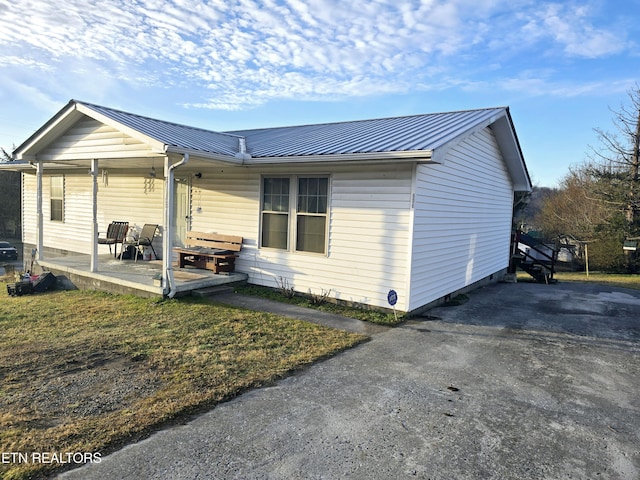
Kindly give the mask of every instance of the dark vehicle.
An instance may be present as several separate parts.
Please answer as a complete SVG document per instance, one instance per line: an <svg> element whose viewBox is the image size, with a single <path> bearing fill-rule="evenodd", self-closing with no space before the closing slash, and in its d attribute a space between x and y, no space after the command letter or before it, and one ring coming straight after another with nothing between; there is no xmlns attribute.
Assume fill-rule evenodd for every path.
<svg viewBox="0 0 640 480"><path fill-rule="evenodd" d="M8 242L0 241L0 260L18 260L18 253L16 249Z"/></svg>

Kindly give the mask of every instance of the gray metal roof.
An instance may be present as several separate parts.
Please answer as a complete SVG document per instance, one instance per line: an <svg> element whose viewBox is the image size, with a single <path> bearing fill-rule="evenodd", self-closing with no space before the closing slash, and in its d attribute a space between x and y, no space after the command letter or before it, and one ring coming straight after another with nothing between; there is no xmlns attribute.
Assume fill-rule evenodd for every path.
<svg viewBox="0 0 640 480"><path fill-rule="evenodd" d="M139 135L141 140L156 143L153 147L165 152L198 154L203 158L246 165L297 162L392 160L415 161L419 158L439 162L446 149L438 149L479 129L491 126L517 191L530 191L531 183L508 107L503 107L344 122L223 132L211 131L150 118L88 103L71 100L66 106L14 151L14 159L30 160L76 122L80 115L93 115L97 120L105 122L133 136Z"/></svg>
<svg viewBox="0 0 640 480"><path fill-rule="evenodd" d="M247 151L253 158L361 153L414 151L431 151L466 132L470 129L504 112L504 108L487 109L407 116L356 121L227 132L246 138Z"/></svg>
<svg viewBox="0 0 640 480"><path fill-rule="evenodd" d="M92 110L167 145L181 149L233 156L241 152L239 138L245 138L247 151L253 158L330 155L358 153L417 151L431 151L477 126L505 113L505 107L354 121L226 132L217 132L171 123L83 102L78 102Z"/></svg>
<svg viewBox="0 0 640 480"><path fill-rule="evenodd" d="M119 123L135 130L164 144L182 149L234 156L239 150L239 137L229 134L221 133L150 118L84 102L77 102L92 110L97 112Z"/></svg>

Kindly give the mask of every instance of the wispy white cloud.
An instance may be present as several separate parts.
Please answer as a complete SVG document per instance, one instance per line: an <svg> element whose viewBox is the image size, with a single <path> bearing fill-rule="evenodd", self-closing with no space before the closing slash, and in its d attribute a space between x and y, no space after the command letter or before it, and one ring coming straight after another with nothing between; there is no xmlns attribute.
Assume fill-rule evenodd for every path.
<svg viewBox="0 0 640 480"><path fill-rule="evenodd" d="M523 30L537 39L552 38L555 43L561 46L566 54L579 57L594 58L620 53L629 47L628 41L625 37L625 33L610 26L606 28L593 25L594 13L589 6L582 3L578 5L571 3L549 4L540 9L526 25Z"/></svg>
<svg viewBox="0 0 640 480"><path fill-rule="evenodd" d="M551 96L568 98L589 95L600 95L604 93L608 95L617 93L624 94L633 83L634 79L626 78L614 82L596 81L586 81L579 84L567 80L563 81L551 79L544 75L526 74L519 77L507 78L495 82L501 88L507 91L520 92L525 92L529 95L534 96Z"/></svg>
<svg viewBox="0 0 640 480"><path fill-rule="evenodd" d="M170 85L195 91L191 107L235 110L250 107L278 98L313 99L367 95L466 84L481 85L485 80L471 79L469 71L489 76L497 64L538 49L553 57L597 58L619 53L629 46L627 41L620 39L624 32L599 23L598 11L581 3L525 0L180 0L169 1L153 0L126 1L64 0L60 3L44 0L0 1L0 64L21 68L23 73L50 70L52 81L84 78L88 67L100 88L112 88L114 82L162 86ZM521 75L512 71L513 82L502 82L505 89L524 85ZM486 54L497 59L488 63Z"/></svg>

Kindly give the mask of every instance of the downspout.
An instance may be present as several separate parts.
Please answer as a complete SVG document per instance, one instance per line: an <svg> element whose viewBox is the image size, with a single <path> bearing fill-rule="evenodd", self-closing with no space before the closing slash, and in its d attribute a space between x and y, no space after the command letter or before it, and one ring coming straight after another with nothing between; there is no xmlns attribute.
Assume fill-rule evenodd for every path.
<svg viewBox="0 0 640 480"><path fill-rule="evenodd" d="M166 227L163 236L163 269L164 273L163 284L164 289L169 288L168 297L173 298L176 293L176 288L173 273L172 262L173 238L175 227L173 224L173 216L174 204L173 200L174 192L174 170L179 167L185 165L189 160L189 154L185 153L182 160L175 164L170 165L168 156L165 157L165 164L164 168L165 174L165 207L164 205L165 219L164 223Z"/></svg>

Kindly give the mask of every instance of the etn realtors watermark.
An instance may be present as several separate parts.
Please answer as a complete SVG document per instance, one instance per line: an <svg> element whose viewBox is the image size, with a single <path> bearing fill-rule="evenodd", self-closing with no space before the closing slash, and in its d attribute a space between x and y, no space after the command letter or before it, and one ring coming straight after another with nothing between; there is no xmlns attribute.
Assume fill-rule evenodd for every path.
<svg viewBox="0 0 640 480"><path fill-rule="evenodd" d="M61 465L68 464L75 464L100 463L102 459L101 452L9 452L0 452L0 464L55 464Z"/></svg>

